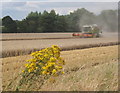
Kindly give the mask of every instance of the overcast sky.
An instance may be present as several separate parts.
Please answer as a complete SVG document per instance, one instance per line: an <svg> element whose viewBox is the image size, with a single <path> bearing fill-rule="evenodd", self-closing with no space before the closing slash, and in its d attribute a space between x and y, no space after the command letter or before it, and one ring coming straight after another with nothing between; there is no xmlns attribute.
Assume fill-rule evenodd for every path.
<svg viewBox="0 0 120 93"><path fill-rule="evenodd" d="M54 2L64 2L62 1L67 2L119 2L119 0L2 0L0 1L5 2L14 1L12 2L17 1L42 1L45 2L43 1Z"/></svg>
<svg viewBox="0 0 120 93"><path fill-rule="evenodd" d="M13 19L18 20L24 19L31 11L35 11L42 12L45 10L49 11L53 9L58 13L63 15L65 14L69 14L69 12L71 12L79 8L84 8L90 11L96 13L94 14L99 14L102 10L113 9L117 9L118 7L118 0L3 0L0 4L0 12L2 12L2 16L1 14L0 17L3 17L8 15L12 17ZM97 2L100 1L102 2ZM2 8L1 6L2 3Z"/></svg>

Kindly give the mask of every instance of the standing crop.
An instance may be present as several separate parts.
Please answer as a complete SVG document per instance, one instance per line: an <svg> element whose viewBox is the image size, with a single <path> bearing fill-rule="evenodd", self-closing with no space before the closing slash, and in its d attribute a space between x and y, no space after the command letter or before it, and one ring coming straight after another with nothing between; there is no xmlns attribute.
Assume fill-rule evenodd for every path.
<svg viewBox="0 0 120 93"><path fill-rule="evenodd" d="M45 49L40 50L42 51L37 51L32 53L31 56L33 56L33 58L29 60L26 61L29 63L25 64L25 70L22 71L22 78L19 83L19 86L17 87L17 91L19 87L23 85L22 84L28 83L30 81L35 78L40 79L36 77L40 76L42 79L44 76L44 79L49 79L51 77L57 76L64 73L62 70L63 66L65 63L63 59L62 58L61 56L60 58L60 50L61 50L58 46L54 45L51 46L53 47L49 47Z"/></svg>

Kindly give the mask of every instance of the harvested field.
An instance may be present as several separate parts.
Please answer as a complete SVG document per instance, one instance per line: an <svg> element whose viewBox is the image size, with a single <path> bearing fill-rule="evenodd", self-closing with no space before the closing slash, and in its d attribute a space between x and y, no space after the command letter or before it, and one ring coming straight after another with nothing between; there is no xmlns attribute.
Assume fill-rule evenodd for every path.
<svg viewBox="0 0 120 93"><path fill-rule="evenodd" d="M48 47L52 45L56 45L60 46L63 50L78 49L80 49L85 47L89 48L88 47L98 46L107 45L105 44L110 45L116 45L118 42L118 34L116 33L110 33L112 34L108 33L109 34L105 33L104 34L102 37L98 38L71 38L71 37L71 33L42 33L37 35L37 33L35 34L27 34L29 35L25 34L3 34L3 39L8 39L6 38L11 39L15 38L18 39L23 38L25 37L30 39L32 40L16 40L2 41L2 57L16 56L18 55L29 54L31 51L40 50L40 49ZM34 40L33 37L37 38L38 37L41 36L43 38L52 38L50 39L42 39ZM61 38L59 39L51 39L53 38ZM67 39L68 38L69 38L71 39ZM64 38L65 38L66 38L65 40Z"/></svg>
<svg viewBox="0 0 120 93"><path fill-rule="evenodd" d="M55 38L70 38L73 36L71 34L73 33L2 33L4 34L0 34L0 36L2 36L1 40L6 40L4 41L11 40L18 40L22 39L20 40L29 39L34 39L32 40L36 39L40 39L43 38L41 39L48 38L52 38L50 39ZM109 37L114 36L112 37L116 36L117 33L105 33L107 32L103 33L105 37Z"/></svg>
<svg viewBox="0 0 120 93"><path fill-rule="evenodd" d="M116 45L114 46L100 47L87 49L81 50L77 50L65 51L61 52L61 56L65 59L66 63L66 64L64 67L65 74L63 75L61 75L55 78L55 82L51 83L52 82L47 81L43 86L39 87L39 82L34 82L34 84L27 90L36 91L78 91L117 91L118 89L118 46ZM7 91L8 90L14 90L15 85L17 82L17 81L13 79L24 69L23 65L27 62L24 61L32 57L28 55L23 55L25 56L10 57L6 58L2 58L3 60L3 64L2 62L3 70L2 68L3 74L3 90ZM12 85L8 88L6 88L6 85L9 85L7 84L13 80L14 81L13 85ZM21 90L25 90L24 88Z"/></svg>
<svg viewBox="0 0 120 93"><path fill-rule="evenodd" d="M4 41L17 40L28 40L41 39L47 39L48 37L48 39L52 38L50 39L55 38L68 38L72 37L71 33L9 33L7 34L2 34L2 39L0 39Z"/></svg>
<svg viewBox="0 0 120 93"><path fill-rule="evenodd" d="M96 43L96 44L85 44L85 45L65 46L65 47L61 47L62 51L75 50L75 49L86 49L86 48L103 47L103 46L112 46L112 45L119 45L119 43L118 42L109 42L109 43ZM31 52L37 51L43 49L43 48L33 48L33 49L17 49L17 50L6 50L6 51L2 51L2 58L5 58L5 57L20 56L20 55L27 55L27 54L30 54ZM45 48L45 47L44 47Z"/></svg>

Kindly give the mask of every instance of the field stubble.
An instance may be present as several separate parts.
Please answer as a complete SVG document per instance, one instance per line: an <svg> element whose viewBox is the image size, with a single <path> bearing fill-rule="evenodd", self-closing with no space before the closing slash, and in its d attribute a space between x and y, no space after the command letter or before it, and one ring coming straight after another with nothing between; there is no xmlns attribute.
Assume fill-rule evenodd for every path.
<svg viewBox="0 0 120 93"><path fill-rule="evenodd" d="M60 46L63 50L68 50L75 49L88 48L101 46L108 45L114 45L118 44L118 34L116 33L104 33L104 35L102 37L98 38L76 38L72 37L72 33L20 33L22 34L18 33L20 34L3 34L2 40L3 39L7 39L10 41L2 41L2 48L0 52L2 53L2 57L4 57L17 56L31 53L33 51L39 50L43 48L50 47L52 45L56 45ZM35 40L35 38L52 38L50 39L41 39ZM23 40L10 40L11 39L23 39ZM26 39L24 40L25 39L23 38L28 38L32 40L26 40ZM51 39L53 38L61 38L59 39Z"/></svg>
<svg viewBox="0 0 120 93"><path fill-rule="evenodd" d="M108 91L114 91L118 89L118 47L117 45L115 46L109 46L105 47L93 48L81 50L77 50L65 51L61 52L61 56L65 59L66 63L66 64L64 67L65 74L63 75L61 75L55 78L55 82L53 83L47 81L42 87L39 87L39 84L36 82L34 82L29 90L36 91L34 90L45 91L83 91L87 90L91 91L95 90ZM12 90L12 88L10 89L5 89L5 87L10 81L14 79L14 77L24 69L23 65L27 62L24 61L32 57L28 55L23 55L25 56L21 56L13 57L3 58L3 64L2 62L3 70L3 89L6 90ZM16 84L17 81L13 81L16 82L13 84ZM25 90L25 88L22 89Z"/></svg>

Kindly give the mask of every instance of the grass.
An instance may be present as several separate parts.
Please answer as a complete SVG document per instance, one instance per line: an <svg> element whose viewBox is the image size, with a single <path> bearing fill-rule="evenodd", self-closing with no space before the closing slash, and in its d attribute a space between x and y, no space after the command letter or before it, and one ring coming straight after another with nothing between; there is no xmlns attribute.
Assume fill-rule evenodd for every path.
<svg viewBox="0 0 120 93"><path fill-rule="evenodd" d="M42 86L43 87L39 90L46 91L51 91L49 90L56 91L86 91L84 90L89 91L110 91L117 90L118 85L118 81L116 75L117 77L117 73L113 72L116 71L117 71L117 67L116 63L107 63L105 64L104 64L97 66L89 68L82 70L81 69L77 71L71 72L70 74L66 74L62 76L60 76L56 78L56 82L52 84L52 87L50 82L49 82Z"/></svg>
<svg viewBox="0 0 120 93"><path fill-rule="evenodd" d="M64 67L65 74L57 77L55 77L55 82L50 82L48 79L41 87L40 85L40 81L38 82L33 82L31 87L28 89L27 90L36 91L89 91L87 90L92 91L114 91L118 89L118 45L114 45L116 46L99 47L86 49L80 50L63 51L61 52L61 56L65 59L66 63L66 64ZM18 81L13 79L24 69L23 65L27 62L24 61L31 58L32 57L28 55L24 55L24 56L2 58L3 60L2 64L3 68L2 70L3 72L3 90L7 91L8 90L14 90L14 86L16 85L17 82ZM10 88L6 88L6 87L12 80L14 81ZM26 90L26 88L25 86L22 90Z"/></svg>

